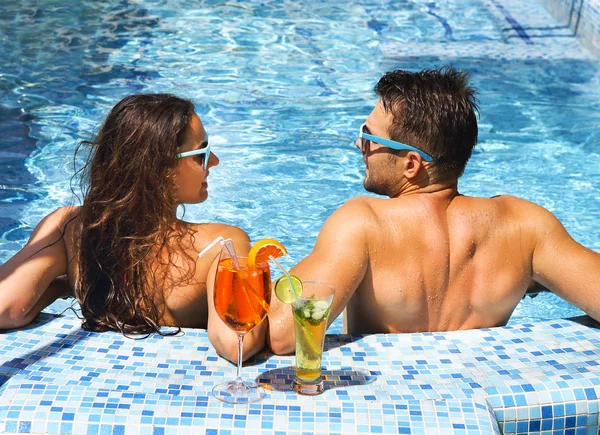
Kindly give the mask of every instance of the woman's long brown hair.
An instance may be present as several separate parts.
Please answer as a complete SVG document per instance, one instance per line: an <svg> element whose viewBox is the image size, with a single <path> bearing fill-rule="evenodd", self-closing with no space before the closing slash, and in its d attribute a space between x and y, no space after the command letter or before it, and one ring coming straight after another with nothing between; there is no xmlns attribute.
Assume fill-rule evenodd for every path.
<svg viewBox="0 0 600 435"><path fill-rule="evenodd" d="M127 334L146 334L159 331L160 311L156 303L156 292L162 292L167 279L169 266L177 250L173 248L173 242L180 242L189 230L176 216L177 203L173 195L174 177L178 150L185 130L194 112L194 106L190 101L168 94L139 94L124 98L110 112L94 140L81 142L93 147L83 171L82 185L85 197L78 216L79 225L78 268L76 295L82 310L84 329L95 331L115 330Z"/></svg>

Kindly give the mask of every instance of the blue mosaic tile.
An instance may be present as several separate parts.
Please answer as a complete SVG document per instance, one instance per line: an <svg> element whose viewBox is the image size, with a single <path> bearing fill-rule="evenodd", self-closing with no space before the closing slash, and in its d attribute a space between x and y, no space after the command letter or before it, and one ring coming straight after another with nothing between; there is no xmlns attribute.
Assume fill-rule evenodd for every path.
<svg viewBox="0 0 600 435"><path fill-rule="evenodd" d="M184 433L185 428L202 427L220 432L224 430L313 431L319 421L326 422L332 432L355 433L426 433L429 428L459 433L519 433L526 430L576 429L597 424L600 365L589 364L600 350L597 344L600 336L596 329L572 320L544 322L523 328L501 328L443 333L353 336L335 335L327 337L324 356L325 394L315 398L301 397L291 391L294 357L263 354L256 355L252 365L244 366L243 377L264 383L271 391L262 403L250 405L247 412L212 399L211 391L216 382L235 377L235 366L217 357L203 330L185 330L185 335L166 338L151 337L143 341L129 340L116 333L81 334L79 320L42 315L32 328L2 334L0 344L11 342L11 348L4 347L0 366L8 378L0 387L0 411L5 431L31 430L34 423L45 423L44 432L57 433L73 430L89 433L142 431L150 427L165 433ZM461 353L448 352L448 343L453 343ZM587 371L573 375L574 367L587 367ZM521 345L529 337L536 337L526 349ZM502 345L502 354L487 350ZM504 354L511 355L510 363L499 357ZM557 347L555 343L569 343L568 347ZM357 353L363 358L358 362L353 358Z"/></svg>

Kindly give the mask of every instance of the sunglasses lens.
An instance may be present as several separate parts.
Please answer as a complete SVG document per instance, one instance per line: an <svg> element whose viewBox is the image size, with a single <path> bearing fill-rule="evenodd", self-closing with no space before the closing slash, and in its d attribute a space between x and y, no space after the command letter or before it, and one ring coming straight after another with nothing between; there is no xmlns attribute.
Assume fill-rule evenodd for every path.
<svg viewBox="0 0 600 435"><path fill-rule="evenodd" d="M206 153L203 156L203 166L204 170L206 170L208 165L208 163L210 156L210 150L208 149Z"/></svg>
<svg viewBox="0 0 600 435"><path fill-rule="evenodd" d="M362 124L360 128L360 135L359 142L360 150L364 152L367 140L363 137L364 132L365 133L368 133L368 131L365 124Z"/></svg>

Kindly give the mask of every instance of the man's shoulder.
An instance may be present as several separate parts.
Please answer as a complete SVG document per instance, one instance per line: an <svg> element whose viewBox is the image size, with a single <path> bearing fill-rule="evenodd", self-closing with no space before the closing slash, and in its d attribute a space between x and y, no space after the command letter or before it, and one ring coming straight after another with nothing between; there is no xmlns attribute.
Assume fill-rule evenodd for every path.
<svg viewBox="0 0 600 435"><path fill-rule="evenodd" d="M390 213L396 214L400 213L404 210L412 212L416 206L423 203L419 201L419 195L407 195L394 198L381 198L366 196L358 196L346 201L340 209L344 209L346 213L360 213L378 219Z"/></svg>
<svg viewBox="0 0 600 435"><path fill-rule="evenodd" d="M348 200L341 205L335 213L339 216L357 216L372 217L376 216L376 210L383 199L365 196L357 196Z"/></svg>
<svg viewBox="0 0 600 435"><path fill-rule="evenodd" d="M513 212L520 214L529 214L534 213L534 214L546 212L548 211L545 208L531 201L518 197L510 195L499 195L489 198L491 202L500 207L505 208Z"/></svg>
<svg viewBox="0 0 600 435"><path fill-rule="evenodd" d="M372 198L360 196L351 198L345 202L330 215L323 226L320 233L322 235L336 234L338 236L344 234L351 237L356 237L360 235L364 235L366 230L376 227L376 214L373 209L372 202Z"/></svg>
<svg viewBox="0 0 600 435"><path fill-rule="evenodd" d="M382 206L389 202L389 198L380 198L368 196L355 196L344 203L342 207L356 211L371 212L378 207Z"/></svg>
<svg viewBox="0 0 600 435"><path fill-rule="evenodd" d="M554 226L559 222L555 215L544 207L534 202L514 196L508 195L500 195L490 198L482 198L483 202L479 208L480 212L489 212L495 209L495 214L498 219L505 224L517 225L520 230L532 233L537 233L540 229Z"/></svg>
<svg viewBox="0 0 600 435"><path fill-rule="evenodd" d="M395 198L381 198L366 196L357 196L347 201L338 209L336 213L342 216L346 216L357 221L362 220L364 224L368 222L372 223L377 227L387 220L391 217L406 216L407 214L414 215L415 208L421 205L416 195L409 195Z"/></svg>
<svg viewBox="0 0 600 435"><path fill-rule="evenodd" d="M488 199L493 201L496 203L511 205L517 205L527 203L529 203L534 204L529 201L515 196L503 194L504 195L496 195L489 198L485 198L483 199ZM472 197L475 198L479 198L477 197Z"/></svg>

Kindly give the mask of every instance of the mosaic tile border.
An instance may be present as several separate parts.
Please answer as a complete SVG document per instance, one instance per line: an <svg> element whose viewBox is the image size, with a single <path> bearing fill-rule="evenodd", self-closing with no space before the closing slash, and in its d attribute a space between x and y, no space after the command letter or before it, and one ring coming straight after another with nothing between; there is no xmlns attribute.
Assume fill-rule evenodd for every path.
<svg viewBox="0 0 600 435"><path fill-rule="evenodd" d="M261 353L244 367L243 377L263 382L271 391L262 403L244 407L221 404L209 395L215 383L234 377L235 366L217 357L204 331L187 329L178 337L151 336L144 340L132 340L115 333L92 333L81 330L79 319L43 314L29 328L0 334L0 432L101 434L108 433L193 433L202 427L208 433L232 433L239 429L247 433L294 433L318 431L325 433L506 433L597 433L600 386L600 329L587 317L487 329L441 333L353 335L328 335L325 356L326 393L316 398L298 396L290 390L293 373L293 357Z"/></svg>
<svg viewBox="0 0 600 435"><path fill-rule="evenodd" d="M51 388L53 395L44 394L46 402L39 405L30 405L30 398L25 395L30 386L12 385L6 392L21 405L12 405L7 415L4 429L9 432L30 433L59 433L87 434L110 433L143 434L148 433L181 434L197 433L200 427L208 433L225 434L238 432L251 433L280 433L297 434L316 431L334 434L357 433L392 433L396 434L449 433L501 434L492 410L485 401L468 400L380 401L361 402L343 401L336 402L316 401L293 405L268 400L247 406L236 406L223 404L205 396L194 398L190 397L179 406L162 404L160 398L150 397L141 398L123 397L120 393L74 387L63 387Z"/></svg>

